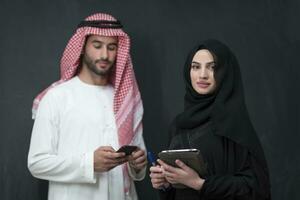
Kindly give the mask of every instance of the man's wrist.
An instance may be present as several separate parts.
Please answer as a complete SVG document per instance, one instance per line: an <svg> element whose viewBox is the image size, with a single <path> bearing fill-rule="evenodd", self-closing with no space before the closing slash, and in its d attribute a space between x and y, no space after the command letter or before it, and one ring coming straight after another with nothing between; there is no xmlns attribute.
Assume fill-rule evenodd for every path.
<svg viewBox="0 0 300 200"><path fill-rule="evenodd" d="M141 170L141 168L139 168L136 166L130 161L129 162L129 166L133 169L134 169L136 173L139 173Z"/></svg>

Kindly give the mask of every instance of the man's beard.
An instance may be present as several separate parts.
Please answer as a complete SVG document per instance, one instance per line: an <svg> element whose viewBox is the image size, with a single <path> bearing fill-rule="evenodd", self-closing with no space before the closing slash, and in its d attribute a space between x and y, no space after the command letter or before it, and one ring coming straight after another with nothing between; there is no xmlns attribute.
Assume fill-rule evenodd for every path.
<svg viewBox="0 0 300 200"><path fill-rule="evenodd" d="M107 59L98 59L93 62L93 60L88 57L89 56L85 56L87 55L83 56L83 63L86 64L87 68L94 73L99 76L106 77L110 74L113 68L114 63L110 61ZM96 64L99 62L107 62L108 65L106 69L101 69L97 68Z"/></svg>

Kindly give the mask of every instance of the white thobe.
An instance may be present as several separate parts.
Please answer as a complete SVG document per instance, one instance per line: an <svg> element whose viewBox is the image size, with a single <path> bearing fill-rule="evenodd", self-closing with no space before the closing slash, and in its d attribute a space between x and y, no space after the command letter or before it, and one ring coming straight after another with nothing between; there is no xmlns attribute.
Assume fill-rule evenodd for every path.
<svg viewBox="0 0 300 200"><path fill-rule="evenodd" d="M128 193L124 195L124 184L122 167L118 166L108 172L99 173L94 172L93 159L94 151L101 146L112 146L116 151L119 147L117 131L113 109L114 90L112 86L99 86L87 84L83 82L76 76L70 80L59 85L49 90L40 103L37 113L32 132L30 148L28 156L28 167L33 176L42 179L49 180L49 186L48 199L51 200L116 200L129 199L136 200L137 196L133 180L140 180L144 178L145 174L145 169L138 173L138 174L127 164L131 178L131 186ZM133 139L132 145L136 145L143 149L145 149L142 133Z"/></svg>

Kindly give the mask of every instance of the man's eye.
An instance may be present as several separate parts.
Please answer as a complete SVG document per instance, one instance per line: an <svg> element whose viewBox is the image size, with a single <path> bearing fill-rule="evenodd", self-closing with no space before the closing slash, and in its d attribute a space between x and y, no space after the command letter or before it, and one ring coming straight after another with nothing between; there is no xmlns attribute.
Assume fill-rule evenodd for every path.
<svg viewBox="0 0 300 200"><path fill-rule="evenodd" d="M101 48L101 45L94 45L94 48L99 49Z"/></svg>
<svg viewBox="0 0 300 200"><path fill-rule="evenodd" d="M117 46L115 45L110 45L109 47L108 45L108 50L113 51L117 49Z"/></svg>

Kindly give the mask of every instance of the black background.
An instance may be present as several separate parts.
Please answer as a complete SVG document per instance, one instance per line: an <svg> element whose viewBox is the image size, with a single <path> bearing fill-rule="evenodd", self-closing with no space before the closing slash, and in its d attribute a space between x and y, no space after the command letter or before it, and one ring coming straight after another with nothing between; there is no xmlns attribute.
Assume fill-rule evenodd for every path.
<svg viewBox="0 0 300 200"><path fill-rule="evenodd" d="M144 138L148 148L156 153L166 147L168 138L167 133L168 125L174 116L183 109L183 99L184 91L182 75L182 69L187 53L196 42L209 38L216 38L227 44L236 55L240 63L247 104L250 116L263 145L270 170L273 200L300 199L298 189L300 185L300 164L299 147L300 143L299 128L299 81L300 28L299 24L300 14L300 0L294 0L234 0L221 1L213 0L147 0L61 0L57 1L1 0L0 5L0 123L0 200L28 199L32 200L45 199L47 190L47 182L38 180L32 177L27 168L27 156L33 121L31 119L31 107L33 98L43 89L53 82L59 79L59 61L66 44L80 21L87 16L96 12L104 12L109 13L121 20L132 40L131 54L145 109L144 122ZM152 189L148 176L145 180L137 183L138 192L142 200L156 199L158 194Z"/></svg>

